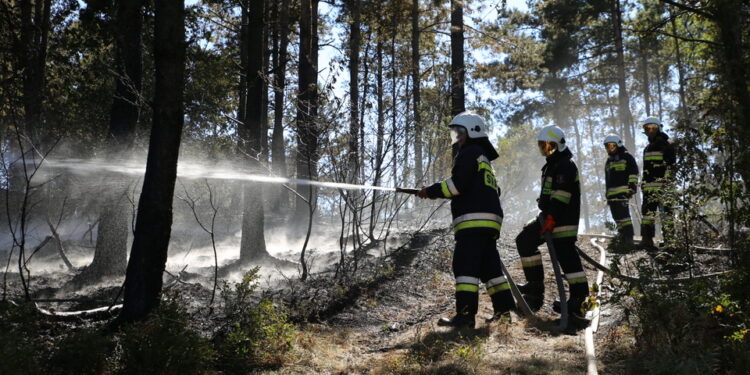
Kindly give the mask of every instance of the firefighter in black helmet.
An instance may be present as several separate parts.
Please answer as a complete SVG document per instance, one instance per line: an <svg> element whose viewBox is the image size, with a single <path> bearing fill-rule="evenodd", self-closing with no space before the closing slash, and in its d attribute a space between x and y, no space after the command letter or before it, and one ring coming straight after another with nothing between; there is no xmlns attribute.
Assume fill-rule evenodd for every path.
<svg viewBox="0 0 750 375"><path fill-rule="evenodd" d="M497 158L498 154L488 139L486 126L482 117L470 112L463 112L454 117L450 124L451 134L454 150L457 149L450 178L421 189L417 195L421 198L451 198L452 226L456 242L452 265L455 281L456 315L451 318L440 318L438 325L457 327L475 327L475 314L478 310L478 295L480 280L484 285L491 298L494 311L491 321L507 315L515 306L508 282L502 272L496 243L501 227L503 215L499 199L499 193L491 161Z"/></svg>
<svg viewBox="0 0 750 375"><path fill-rule="evenodd" d="M659 119L655 117L648 117L643 124L644 134L646 134L649 142L643 153L643 167L642 190L643 195L641 229L641 246L653 254L657 250L652 240L655 234L655 221L657 212L661 211L666 219L662 223L662 235L666 240L672 233L671 217L672 209L671 204L665 201L664 196L670 186L673 179L673 170L676 159L674 148L669 141L669 136L662 131L662 125Z"/></svg>
<svg viewBox="0 0 750 375"><path fill-rule="evenodd" d="M538 202L538 206L544 219L543 225L536 220L527 224L516 238L516 242L527 284L518 286L532 310L537 310L542 306L544 293L544 274L541 255L538 248L544 241L543 236L545 232L550 231L553 242L561 268L569 285L570 297L567 304L572 324L579 326L586 322L581 311L581 306L589 292L587 278L575 246L577 235L580 211L580 185L577 166L572 159L572 153L566 145L563 131L557 126L552 125L542 128L538 138L540 152L546 159L546 163L542 169L541 190Z"/></svg>
<svg viewBox="0 0 750 375"><path fill-rule="evenodd" d="M608 157L605 166L606 198L618 232L618 242L629 248L632 248L634 231L628 203L630 199L636 192L639 172L637 164L633 156L627 151L621 138L616 135L609 135L603 141Z"/></svg>

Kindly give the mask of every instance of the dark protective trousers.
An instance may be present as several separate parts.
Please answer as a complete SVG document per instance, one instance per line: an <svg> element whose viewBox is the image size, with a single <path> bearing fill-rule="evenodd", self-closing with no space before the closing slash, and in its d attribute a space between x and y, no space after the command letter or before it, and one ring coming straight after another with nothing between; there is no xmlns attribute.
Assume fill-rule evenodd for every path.
<svg viewBox="0 0 750 375"><path fill-rule="evenodd" d="M624 238L632 240L633 234L633 226L628 204L628 198L622 198L620 199L614 199L608 200L608 203L613 220L615 221L617 230Z"/></svg>
<svg viewBox="0 0 750 375"><path fill-rule="evenodd" d="M641 233L644 243L651 243L653 238L655 235L655 224L656 218L660 211L664 214L662 222L662 234L666 241L672 233L672 219L672 207L668 205L665 205L660 197L661 193L659 190L655 192L644 192L643 195L642 212L641 229Z"/></svg>
<svg viewBox="0 0 750 375"><path fill-rule="evenodd" d="M588 284L580 258L576 251L575 245L577 237L565 237L552 240L561 267L570 288L570 300L575 302L576 310L588 295ZM529 284L540 286L539 292L543 293L544 272L541 255L538 247L546 241L540 233L541 225L535 220L525 226L516 239L517 248L521 258L524 274ZM569 305L573 309L573 304Z"/></svg>
<svg viewBox="0 0 750 375"><path fill-rule="evenodd" d="M479 281L485 284L487 291L491 298L495 314L512 310L515 305L507 280L503 274L500 264L500 258L496 245L497 236L496 231L486 228L472 228L462 230L456 233L455 237L456 243L454 252L452 269L456 280L456 309L458 314L475 315L478 310L478 299Z"/></svg>

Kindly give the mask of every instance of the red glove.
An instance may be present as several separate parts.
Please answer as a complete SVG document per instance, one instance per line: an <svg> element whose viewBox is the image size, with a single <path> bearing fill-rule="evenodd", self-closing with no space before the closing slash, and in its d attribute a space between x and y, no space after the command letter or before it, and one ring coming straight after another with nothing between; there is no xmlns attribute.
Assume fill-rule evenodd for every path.
<svg viewBox="0 0 750 375"><path fill-rule="evenodd" d="M553 217L553 216L548 214L545 219L545 222L540 231L540 235L542 235L546 232L551 231L554 227L556 223Z"/></svg>

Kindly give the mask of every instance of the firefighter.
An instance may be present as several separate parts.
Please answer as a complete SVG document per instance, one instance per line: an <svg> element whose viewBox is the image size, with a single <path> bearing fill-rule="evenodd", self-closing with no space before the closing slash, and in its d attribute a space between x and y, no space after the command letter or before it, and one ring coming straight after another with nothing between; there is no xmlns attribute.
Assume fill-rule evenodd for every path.
<svg viewBox="0 0 750 375"><path fill-rule="evenodd" d="M644 150L643 157L643 166L642 189L643 198L642 209L641 232L642 237L641 246L653 255L657 249L654 244L653 239L655 232L655 221L657 212L662 211L667 218L671 216L672 208L664 198L664 194L671 184L673 169L676 159L674 148L669 141L669 136L662 131L662 125L659 119L655 117L649 117L643 123L644 134L648 137L648 144ZM671 219L662 221L662 234L666 239L671 233Z"/></svg>
<svg viewBox="0 0 750 375"><path fill-rule="evenodd" d="M605 164L606 198L618 232L618 242L624 245L628 248L632 247L634 232L628 204L629 200L636 192L639 172L637 164L633 156L627 151L621 138L616 135L609 135L603 141L606 151L609 156Z"/></svg>
<svg viewBox="0 0 750 375"><path fill-rule="evenodd" d="M450 318L441 318L437 323L442 326L475 328L475 316L478 310L478 296L480 280L484 285L492 301L494 315L486 321L493 321L505 316L509 317L509 312L516 307L508 283L501 270L500 259L496 244L501 228L503 213L499 199L499 193L491 161L497 158L498 154L488 139L486 126L482 117L470 112L462 112L453 118L449 125L455 155L450 178L421 189L417 195L421 198L446 198L451 200L452 228L456 240L452 265L455 281L456 315Z"/></svg>
<svg viewBox="0 0 750 375"><path fill-rule="evenodd" d="M542 169L541 192L537 201L544 223L534 220L526 225L516 239L517 246L527 283L519 287L530 307L535 310L541 308L545 291L542 259L538 246L545 242L543 236L547 231L551 232L552 242L565 277L569 285L570 297L567 305L573 326L579 326L586 322L580 309L589 292L587 278L575 246L580 212L580 186L577 167L572 158L572 153L566 145L563 131L559 127L552 125L542 128L538 138L538 146L542 156L546 157L546 163Z"/></svg>

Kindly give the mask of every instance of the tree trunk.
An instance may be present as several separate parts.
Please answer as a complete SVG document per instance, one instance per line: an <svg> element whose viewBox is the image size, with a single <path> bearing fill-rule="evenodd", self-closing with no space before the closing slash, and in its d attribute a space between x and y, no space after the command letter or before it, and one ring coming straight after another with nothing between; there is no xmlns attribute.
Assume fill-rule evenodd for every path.
<svg viewBox="0 0 750 375"><path fill-rule="evenodd" d="M260 140L259 160L264 164L268 164L269 152L269 143L268 138L269 118L268 114L269 110L269 95L268 91L269 87L268 81L266 75L269 70L270 61L269 54L269 29L268 24L265 20L270 19L270 14L267 0L264 0L263 10L262 45L261 51L262 63L260 71L262 79L261 82L262 87L261 94ZM261 184L261 188L265 191L266 186Z"/></svg>
<svg viewBox="0 0 750 375"><path fill-rule="evenodd" d="M642 38L639 38L639 44L641 63L641 68L643 76L642 89L642 93L645 107L646 117L651 117L651 108L650 85L649 70L648 53L644 47Z"/></svg>
<svg viewBox="0 0 750 375"><path fill-rule="evenodd" d="M420 106L421 100L420 94L421 88L420 65L420 40L419 17L419 0L412 0L411 17L411 29L412 33L411 38L411 68L413 91L412 89L413 101L413 109L414 131L415 135L414 144L415 172L415 186L421 186L424 180L423 160L422 135Z"/></svg>
<svg viewBox="0 0 750 375"><path fill-rule="evenodd" d="M678 74L678 83L680 102L679 101L680 115L684 121L687 119L686 104L686 96L685 87L684 72L682 60L682 56L680 46L678 38L674 37L675 56ZM671 11L670 13L672 32L673 35L678 35L678 33L676 25L675 16Z"/></svg>
<svg viewBox="0 0 750 375"><path fill-rule="evenodd" d="M43 131L43 95L45 83L45 71L47 46L50 23L51 0L36 0L32 6L32 0L21 0L19 3L21 19L21 33L20 64L23 68L23 98L25 130L39 146Z"/></svg>
<svg viewBox="0 0 750 375"><path fill-rule="evenodd" d="M271 146L272 167L275 174L282 177L287 177L286 155L285 152L283 123L284 114L285 86L286 82L285 77L288 56L287 51L289 39L289 0L282 0L279 11L280 13L277 24L276 31L278 44L276 57L274 60L275 69L274 78L274 123ZM286 189L279 189L278 206L280 210L286 209L289 205L289 196ZM274 2L275 6L278 6L278 2Z"/></svg>
<svg viewBox="0 0 750 375"><path fill-rule="evenodd" d="M247 90L246 117L238 130L240 151L249 156L247 160L253 171L260 171L260 158L262 154L263 110L264 104L263 100L264 80L263 74L264 46L263 38L265 0L252 0L249 2L248 17L247 42L248 59L245 72L248 85ZM242 235L240 249L240 262L245 263L268 256L264 234L264 216L262 187L260 183L254 182L244 182L244 208L242 226Z"/></svg>
<svg viewBox="0 0 750 375"><path fill-rule="evenodd" d="M620 0L613 0L612 15L613 13L613 29L616 53L618 94L618 115L627 148L635 149L635 133L633 125L632 116L629 106L629 97L627 92L623 42L622 33L622 14L620 4Z"/></svg>
<svg viewBox="0 0 750 375"><path fill-rule="evenodd" d="M349 41L349 73L350 79L349 83L350 105L349 153L348 158L348 169L347 173L349 181L356 183L358 177L360 165L359 164L359 54L361 41L360 32L360 4L358 0L350 0L347 4L351 19Z"/></svg>
<svg viewBox="0 0 750 375"><path fill-rule="evenodd" d="M318 0L301 0L300 19L300 46L298 76L299 89L297 99L297 130L298 144L296 166L298 178L307 179L317 179L317 172L319 135L320 131L317 124L318 89L317 85L318 41L317 29L318 21ZM301 197L297 198L296 212L297 224L306 225L310 214L309 205L315 207L317 200L316 189L308 185L301 185L296 188L301 196L310 202L305 202Z"/></svg>
<svg viewBox="0 0 750 375"><path fill-rule="evenodd" d="M733 99L732 105L734 112L732 116L734 120L733 132L738 140L745 140L750 139L750 95L748 88L747 75L746 71L747 63L743 54L744 48L743 33L741 28L743 24L739 10L742 5L742 1L730 0L717 0L715 4L716 9L715 21L719 29L718 37L721 43L721 51L723 55L723 70L724 74L723 81ZM745 147L740 147L739 156L736 160L736 167L742 177L746 189L750 189L750 154Z"/></svg>
<svg viewBox="0 0 750 375"><path fill-rule="evenodd" d="M451 49L451 114L454 116L465 110L465 95L464 90L465 76L464 53L463 16L463 0L451 0L451 27L450 31Z"/></svg>
<svg viewBox="0 0 750 375"><path fill-rule="evenodd" d="M375 165L374 171L375 175L373 185L379 186L382 175L382 169L384 157L385 118L385 111L383 97L384 93L383 80L383 44L381 38L377 38L376 53L377 66L376 79L377 125ZM379 214L379 208L378 203L379 191L374 189L373 194L373 205L372 203L369 231L370 238L374 238L374 230Z"/></svg>
<svg viewBox="0 0 750 375"><path fill-rule="evenodd" d="M117 320L124 321L141 320L159 304L162 286L162 278L166 263L172 223L172 206L184 112L183 103L185 60L185 15L183 0L155 0L154 59L156 68L153 119L145 176L139 203L134 239L127 270L124 288L124 306Z"/></svg>
<svg viewBox="0 0 750 375"><path fill-rule="evenodd" d="M142 81L142 10L143 2L139 1L121 1L117 3L115 23L116 33L115 39L116 49L116 58L115 65L117 69L116 86L110 113L109 135L110 153L116 159L122 157L132 147L140 112ZM97 239L94 257L90 265L74 279L75 283L95 283L106 277L124 276L127 260L127 243L131 208L125 199L126 189L115 188L114 192L109 193L101 213L97 231Z"/></svg>

